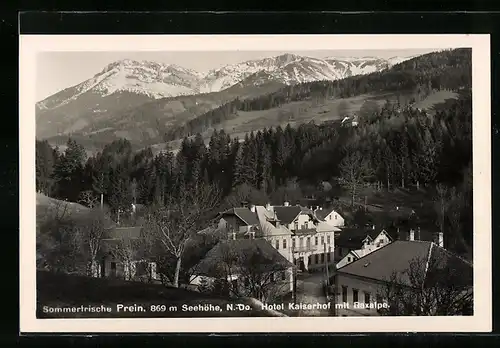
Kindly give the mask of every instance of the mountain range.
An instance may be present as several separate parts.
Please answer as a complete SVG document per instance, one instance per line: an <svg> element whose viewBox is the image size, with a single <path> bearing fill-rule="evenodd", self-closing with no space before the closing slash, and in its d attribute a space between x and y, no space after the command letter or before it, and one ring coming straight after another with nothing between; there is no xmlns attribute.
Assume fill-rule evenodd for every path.
<svg viewBox="0 0 500 348"><path fill-rule="evenodd" d="M140 117L152 118L151 111L156 121L163 127L186 121L217 107L236 97L249 97L275 90L285 85L324 80L334 80L383 70L414 57L395 57L388 59L373 57L337 57L315 58L289 54L284 54L277 56L228 65L203 73L179 66L149 61L138 61L127 59L112 62L92 77L74 86L65 89L36 103L37 137L44 138L74 134L90 134L111 127L126 127L126 116L139 107L149 110L149 114L139 113ZM133 112L136 119L138 114Z"/></svg>

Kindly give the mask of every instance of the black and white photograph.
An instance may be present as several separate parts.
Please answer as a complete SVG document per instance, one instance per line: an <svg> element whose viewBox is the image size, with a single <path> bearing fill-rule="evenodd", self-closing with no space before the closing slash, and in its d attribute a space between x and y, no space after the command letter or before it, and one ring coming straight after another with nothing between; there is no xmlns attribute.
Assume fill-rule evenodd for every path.
<svg viewBox="0 0 500 348"><path fill-rule="evenodd" d="M477 314L478 270L491 255L478 255L487 250L490 236L488 221L479 222L478 192L484 182L478 181L479 166L488 169L483 159L473 134L481 122L489 122L490 114L476 114L476 61L472 38L458 35L439 41L420 35L420 41L408 40L406 46L366 36L364 46L359 38L347 44L290 45L271 44L271 38L259 47L259 39L214 49L157 46L144 51L135 39L117 49L101 48L39 49L31 58L29 122L21 116L20 130L29 128L33 179L20 193L32 195L33 223L20 234L29 236L30 254L34 304L32 316L38 321L92 319L108 319L249 318L279 317L283 321L314 317L342 321L341 317L450 317L472 318Z"/></svg>

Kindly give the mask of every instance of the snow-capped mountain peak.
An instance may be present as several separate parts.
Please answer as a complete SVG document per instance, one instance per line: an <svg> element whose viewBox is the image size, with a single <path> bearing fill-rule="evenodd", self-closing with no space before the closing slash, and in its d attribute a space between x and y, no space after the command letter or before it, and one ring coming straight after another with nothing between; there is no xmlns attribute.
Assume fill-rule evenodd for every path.
<svg viewBox="0 0 500 348"><path fill-rule="evenodd" d="M372 57L337 57L315 58L289 53L285 53L275 56L251 60L235 64L231 64L212 70L205 74L173 64L168 64L145 60L141 61L130 59L117 60L106 65L102 70L86 81L62 91L36 104L39 109L52 109L66 104L89 92L105 97L122 92L132 93L154 99L184 95L190 95L207 92L217 92L237 85L262 84L268 82L277 82L285 84L292 84L322 80L334 80L356 75L365 74L383 70L413 57L394 57L387 59Z"/></svg>

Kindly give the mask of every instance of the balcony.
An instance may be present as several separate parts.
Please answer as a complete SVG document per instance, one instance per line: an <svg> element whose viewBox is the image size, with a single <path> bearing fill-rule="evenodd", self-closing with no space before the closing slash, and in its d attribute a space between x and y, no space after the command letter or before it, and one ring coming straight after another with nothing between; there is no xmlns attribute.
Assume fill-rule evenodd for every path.
<svg viewBox="0 0 500 348"><path fill-rule="evenodd" d="M296 253L307 252L312 252L317 251L319 246L311 245L307 245L303 246L298 246L292 247L292 252Z"/></svg>

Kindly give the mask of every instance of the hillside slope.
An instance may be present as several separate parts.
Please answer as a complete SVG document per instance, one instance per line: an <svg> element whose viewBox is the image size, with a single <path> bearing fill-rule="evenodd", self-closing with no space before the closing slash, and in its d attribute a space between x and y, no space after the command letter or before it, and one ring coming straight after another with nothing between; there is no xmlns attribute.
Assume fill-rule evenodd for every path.
<svg viewBox="0 0 500 348"><path fill-rule="evenodd" d="M174 142L170 146L174 148L184 136L189 136L201 132L206 140L215 129L223 129L228 134L241 137L246 133L267 127L283 126L288 123L295 125L312 121L316 122L337 121L342 119L347 115L352 115L360 112L365 103L374 102L380 107L388 102L402 106L411 104L416 108L433 112L435 106L445 103L449 99L457 99L459 90L470 89L471 79L471 52L465 48L420 56L400 63L387 70L366 75L354 76L340 80L305 83L292 86L286 86L275 92L249 100L235 100L217 109L212 110L182 125L178 125L168 130L166 140Z"/></svg>

